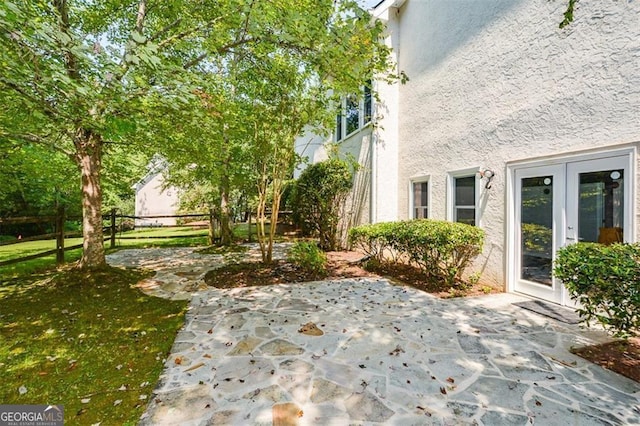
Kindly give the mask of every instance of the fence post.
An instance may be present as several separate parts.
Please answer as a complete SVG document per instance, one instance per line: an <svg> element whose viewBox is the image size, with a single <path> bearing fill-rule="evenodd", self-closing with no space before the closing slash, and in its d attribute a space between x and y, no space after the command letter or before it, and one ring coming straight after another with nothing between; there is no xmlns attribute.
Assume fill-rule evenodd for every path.
<svg viewBox="0 0 640 426"><path fill-rule="evenodd" d="M64 207L59 206L56 213L56 250L56 262L58 266L64 263L64 234L65 214Z"/></svg>
<svg viewBox="0 0 640 426"><path fill-rule="evenodd" d="M209 210L209 217L208 236L208 240L210 246L214 245L215 236L214 223L214 211L211 207Z"/></svg>
<svg viewBox="0 0 640 426"><path fill-rule="evenodd" d="M110 234L110 248L112 249L116 247L116 209L112 207L111 211L111 215Z"/></svg>

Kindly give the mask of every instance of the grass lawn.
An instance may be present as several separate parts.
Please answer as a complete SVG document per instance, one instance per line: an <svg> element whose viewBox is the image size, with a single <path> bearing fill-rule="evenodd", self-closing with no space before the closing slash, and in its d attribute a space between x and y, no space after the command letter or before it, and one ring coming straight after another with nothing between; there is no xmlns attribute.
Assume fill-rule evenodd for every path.
<svg viewBox="0 0 640 426"><path fill-rule="evenodd" d="M0 401L5 404L63 404L65 411L65 424L135 424L142 413L161 372L164 359L172 344L178 329L183 325L186 303L166 300L147 296L131 286L145 276L144 272L110 268L90 275L71 269L6 280L0 284L0 370L2 374Z"/></svg>

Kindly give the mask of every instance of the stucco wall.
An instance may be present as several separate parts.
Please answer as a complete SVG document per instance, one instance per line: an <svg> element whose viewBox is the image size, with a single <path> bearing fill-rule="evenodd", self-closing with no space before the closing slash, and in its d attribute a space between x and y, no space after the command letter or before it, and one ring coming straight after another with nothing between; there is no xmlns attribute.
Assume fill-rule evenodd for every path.
<svg viewBox="0 0 640 426"><path fill-rule="evenodd" d="M167 188L167 190L162 190L163 181L162 174L158 173L151 179L143 185L136 189L136 195L135 216L142 216L167 215L175 215L179 199L176 188ZM135 219L135 226L145 226L158 225L171 226L176 225L176 218L159 218L157 219Z"/></svg>
<svg viewBox="0 0 640 426"><path fill-rule="evenodd" d="M397 209L399 219L409 218L409 182L412 176L430 175L431 179L431 218L446 218L446 172L474 167L489 168L497 172L491 189L486 193L485 208L481 222L487 233L485 256L479 263L485 265L484 278L504 284L505 204L505 162L640 141L640 2L604 0L578 2L574 23L562 30L557 28L567 3L559 0L408 0L402 7L397 17L399 25L399 69L404 70L411 80L399 88Z"/></svg>

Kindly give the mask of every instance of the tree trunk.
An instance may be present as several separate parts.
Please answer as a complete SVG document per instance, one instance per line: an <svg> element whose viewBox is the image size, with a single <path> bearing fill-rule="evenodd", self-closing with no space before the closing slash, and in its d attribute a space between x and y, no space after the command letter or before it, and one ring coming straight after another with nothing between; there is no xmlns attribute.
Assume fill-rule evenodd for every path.
<svg viewBox="0 0 640 426"><path fill-rule="evenodd" d="M103 226L101 210L102 206L101 172L102 148L103 143L101 137L88 129L79 129L74 140L76 150L75 159L81 172L82 210L83 214L83 254L79 264L80 269L94 269L104 267L106 263L103 242Z"/></svg>
<svg viewBox="0 0 640 426"><path fill-rule="evenodd" d="M229 202L230 190L230 182L229 177L226 173L228 162L225 161L224 166L225 172L223 172L220 185L220 191L221 199L220 203L221 237L221 245L227 246L231 245L232 242L230 222L230 206Z"/></svg>

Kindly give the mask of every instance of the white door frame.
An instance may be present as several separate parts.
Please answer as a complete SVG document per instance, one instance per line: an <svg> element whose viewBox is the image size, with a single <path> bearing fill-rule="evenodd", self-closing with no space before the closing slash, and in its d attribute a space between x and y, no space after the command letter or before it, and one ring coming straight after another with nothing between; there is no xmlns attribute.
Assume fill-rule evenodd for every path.
<svg viewBox="0 0 640 426"><path fill-rule="evenodd" d="M506 168L505 236L505 276L507 280L507 291L516 292L515 283L519 275L518 266L520 261L516 258L518 251L519 236L515 236L517 199L516 171L523 169L541 166L564 165L575 162L595 160L626 156L626 168L629 172L629 177L625 179L625 202L629 207L625 213L624 240L630 242L635 242L637 233L637 220L635 212L637 211L637 149L636 144L577 153L508 162ZM565 291L563 291L561 304L571 304ZM566 230L566 215L563 224L563 230Z"/></svg>

